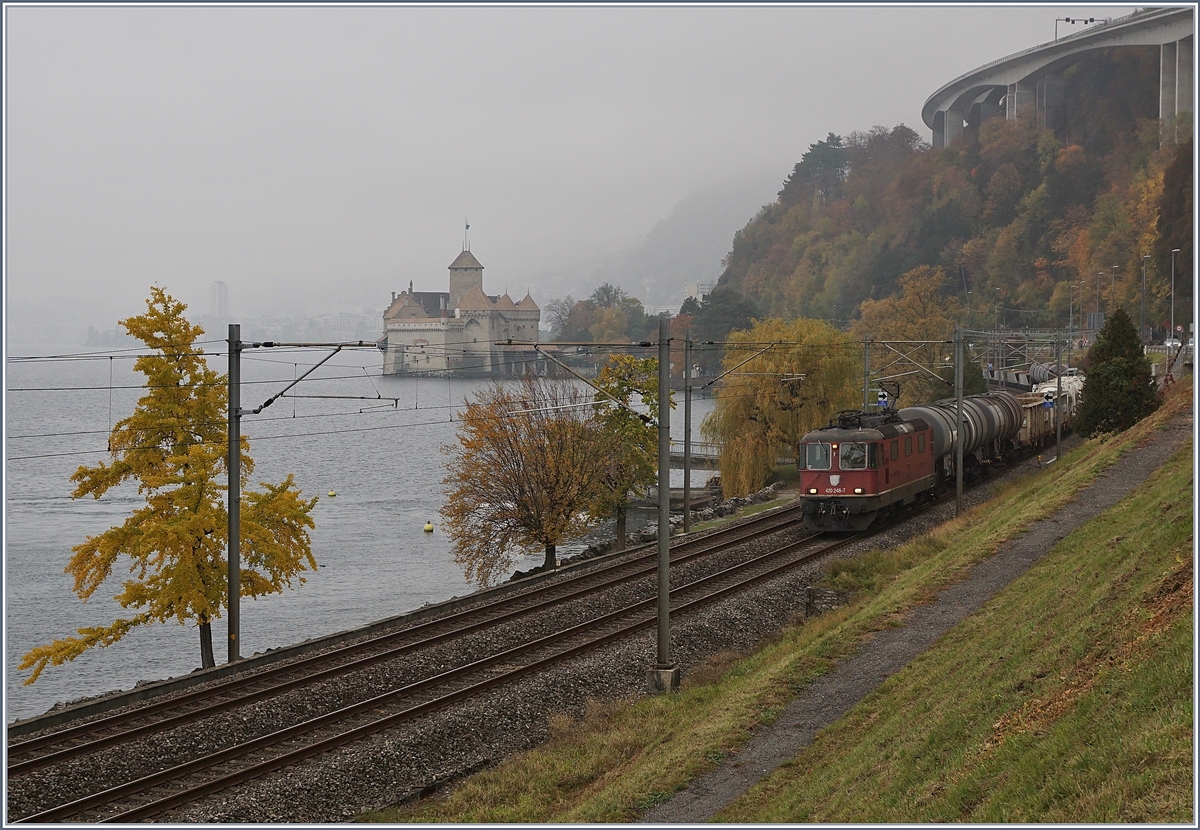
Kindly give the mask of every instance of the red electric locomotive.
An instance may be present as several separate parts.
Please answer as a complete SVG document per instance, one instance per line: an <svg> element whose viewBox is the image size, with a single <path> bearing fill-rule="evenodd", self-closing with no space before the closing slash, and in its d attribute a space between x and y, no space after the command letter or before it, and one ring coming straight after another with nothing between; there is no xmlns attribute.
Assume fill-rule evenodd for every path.
<svg viewBox="0 0 1200 830"><path fill-rule="evenodd" d="M873 413L845 411L838 414L833 422L804 436L799 455L802 460L800 477L805 525L812 531L864 531L877 517L889 515L900 507L936 493L938 475L932 429L922 418L905 418L896 410Z"/></svg>
<svg viewBox="0 0 1200 830"><path fill-rule="evenodd" d="M1004 390L968 396L963 399L961 429L956 429L956 401L948 399L895 411L884 410L876 413L842 411L829 426L809 432L802 440L801 482L805 525L812 530L858 531L866 529L877 517L885 517L904 506L934 495L955 475L955 452L961 439L965 481L978 479L993 465L1013 460L1046 437L1033 438L1035 428L1044 431L1050 420L1027 415L1019 398Z"/></svg>

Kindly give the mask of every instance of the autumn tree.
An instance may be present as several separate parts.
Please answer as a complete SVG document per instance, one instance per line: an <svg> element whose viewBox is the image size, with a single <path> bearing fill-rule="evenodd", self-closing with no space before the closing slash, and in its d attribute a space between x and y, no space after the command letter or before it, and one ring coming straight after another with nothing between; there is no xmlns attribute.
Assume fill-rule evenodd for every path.
<svg viewBox="0 0 1200 830"><path fill-rule="evenodd" d="M456 443L441 448L448 455L445 502L440 510L454 545L454 557L469 581L481 586L494 584L503 572L515 564L516 556L532 546L545 550L544 568L554 568L556 546L594 523L587 509L596 504L604 484L605 468L596 461L609 451L593 414L588 394L571 381L528 374L515 384L494 383L478 391L463 411Z"/></svg>
<svg viewBox="0 0 1200 830"><path fill-rule="evenodd" d="M1078 408L1075 414L1074 429L1087 438L1101 433L1123 431L1155 410L1159 404L1152 380L1149 360L1144 353L1133 322L1123 308L1119 308L1109 316L1087 356L1088 372Z"/></svg>
<svg viewBox="0 0 1200 830"><path fill-rule="evenodd" d="M637 358L630 355L612 355L598 374L594 385L603 392L595 397L595 411L600 430L599 437L608 449L604 455L597 455L595 463L602 468L603 481L590 511L596 518L616 514L616 537L619 550L624 546L626 510L630 490L655 483L657 472L657 421L659 417L658 360ZM635 403L645 408L645 412L632 408Z"/></svg>
<svg viewBox="0 0 1200 830"><path fill-rule="evenodd" d="M109 625L77 629L77 635L34 648L22 658L20 669L34 669L26 683L33 683L47 666L72 660L91 647L112 645L138 625L175 619L181 625L193 619L198 623L203 667L214 666L211 623L227 605L227 513L223 495L227 490L227 385L225 376L211 370L196 342L203 330L184 319L185 305L153 285L145 313L119 322L152 351L136 360L134 369L146 376L146 394L140 398L133 414L115 424L108 441L112 462L80 467L72 476L74 498L99 497L122 483L134 481L147 502L123 523L77 545L65 571L74 577L74 592L86 602L120 565L133 574L116 598L123 608L140 610ZM304 581L299 572L316 569L308 531L315 526L310 514L318 499L304 500L291 477L258 493L246 489L254 467L247 437L241 436L241 596L258 597Z"/></svg>
<svg viewBox="0 0 1200 830"><path fill-rule="evenodd" d="M862 303L861 315L852 328L853 337L860 340L901 341L910 344L895 346L896 351L879 346L872 349L872 369L885 375L908 373L901 385L900 399L893 403L897 406L910 406L945 397L953 391L952 381L948 384L939 372L946 370L947 358L953 356L950 341L961 312L957 299L946 294L947 278L942 267L920 266L905 273L898 281L903 294L879 300L867 300Z"/></svg>
<svg viewBox="0 0 1200 830"><path fill-rule="evenodd" d="M552 340L563 339L564 335L570 326L570 313L575 303L571 296L568 295L560 299L555 299L547 303L545 317L550 326L550 335Z"/></svg>
<svg viewBox="0 0 1200 830"><path fill-rule="evenodd" d="M728 373L718 393L714 410L701 425L702 434L721 445L720 468L722 487L727 496L741 496L763 487L781 454L797 454L800 439L810 430L827 422L836 412L861 404L861 346L823 321L800 318L789 323L777 319L756 322L749 331L731 333L723 364Z"/></svg>

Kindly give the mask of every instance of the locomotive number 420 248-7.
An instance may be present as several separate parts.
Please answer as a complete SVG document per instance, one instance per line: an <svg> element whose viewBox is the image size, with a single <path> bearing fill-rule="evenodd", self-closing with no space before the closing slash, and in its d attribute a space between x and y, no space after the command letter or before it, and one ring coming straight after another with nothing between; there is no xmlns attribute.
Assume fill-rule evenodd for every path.
<svg viewBox="0 0 1200 830"><path fill-rule="evenodd" d="M847 488L841 487L828 487L823 491L827 494L844 494L847 492Z"/></svg>

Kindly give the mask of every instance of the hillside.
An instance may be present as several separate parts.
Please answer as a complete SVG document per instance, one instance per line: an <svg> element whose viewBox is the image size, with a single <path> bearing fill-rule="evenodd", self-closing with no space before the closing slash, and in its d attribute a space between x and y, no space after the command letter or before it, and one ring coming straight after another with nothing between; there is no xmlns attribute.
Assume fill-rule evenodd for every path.
<svg viewBox="0 0 1200 830"><path fill-rule="evenodd" d="M1147 320L1161 339L1169 317L1171 250L1177 247L1176 274L1192 273L1191 141L1160 146L1157 113L1158 52L1153 48L1102 51L1066 69L1065 128L1056 135L1029 121L988 120L976 131L967 130L946 149L934 150L905 125L827 138L810 146L783 185L778 198L736 234L719 284L739 292L769 316L853 319L862 301L894 295L900 275L919 266L941 267L947 276L946 290L970 308L975 319L1021 327L1067 327L1073 301L1076 325L1081 311L1108 310L1116 304L1139 308L1143 257L1148 256ZM1191 280L1176 283L1176 322L1190 323Z"/></svg>
<svg viewBox="0 0 1200 830"><path fill-rule="evenodd" d="M1116 504L1054 542L1035 565L816 736L815 741L714 818L727 822L976 821L1193 822L1192 755L1193 472L1191 462L1191 382L1181 383L1159 411L1123 435L1085 442L1056 465L1007 487L998 497L910 543L850 560L831 570L828 585L855 593L849 605L781 633L776 641L741 661L724 656L686 679L681 694L593 707L582 718L552 717L552 741L468 779L444 795L365 820L461 822L611 822L635 820L701 776L718 769L779 718L792 700L883 631L903 628L910 616L1040 520L1070 513L1081 493L1114 491L1115 476L1142 447L1152 447L1160 471L1113 493Z"/></svg>

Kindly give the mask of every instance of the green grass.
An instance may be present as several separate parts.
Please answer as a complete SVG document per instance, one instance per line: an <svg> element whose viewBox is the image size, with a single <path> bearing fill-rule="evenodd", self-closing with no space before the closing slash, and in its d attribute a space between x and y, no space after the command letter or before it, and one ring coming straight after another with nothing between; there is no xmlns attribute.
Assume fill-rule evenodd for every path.
<svg viewBox="0 0 1200 830"><path fill-rule="evenodd" d="M1066 538L1031 570L817 738L798 757L716 818L731 822L1180 822L1192 820L1192 472L1189 446L1131 499Z"/></svg>
<svg viewBox="0 0 1200 830"><path fill-rule="evenodd" d="M692 532L713 528L763 512L780 507L787 502L794 499L794 494L788 494L787 496L760 503L748 505L729 515L708 520L703 522L693 523L691 527Z"/></svg>
<svg viewBox="0 0 1200 830"><path fill-rule="evenodd" d="M781 481L786 488L795 488L799 483L799 473L794 462L781 464L776 466L767 484Z"/></svg>
<svg viewBox="0 0 1200 830"><path fill-rule="evenodd" d="M1030 572L830 728L811 747L718 817L728 821L1179 821L1191 819L1191 454L1182 453L1135 496L1063 541ZM831 587L858 592L851 605L785 631L753 655L722 654L685 676L680 695L592 705L578 717L552 716L550 742L469 778L443 795L364 819L393 822L622 822L631 820L736 752L757 725L770 723L793 696L878 629L900 624L906 611L928 599L1033 521L1058 509L1176 411L1190 404L1190 381L1162 411L1121 436L1087 442L1054 466L1008 487L993 500L921 539L835 566L826 579Z"/></svg>

